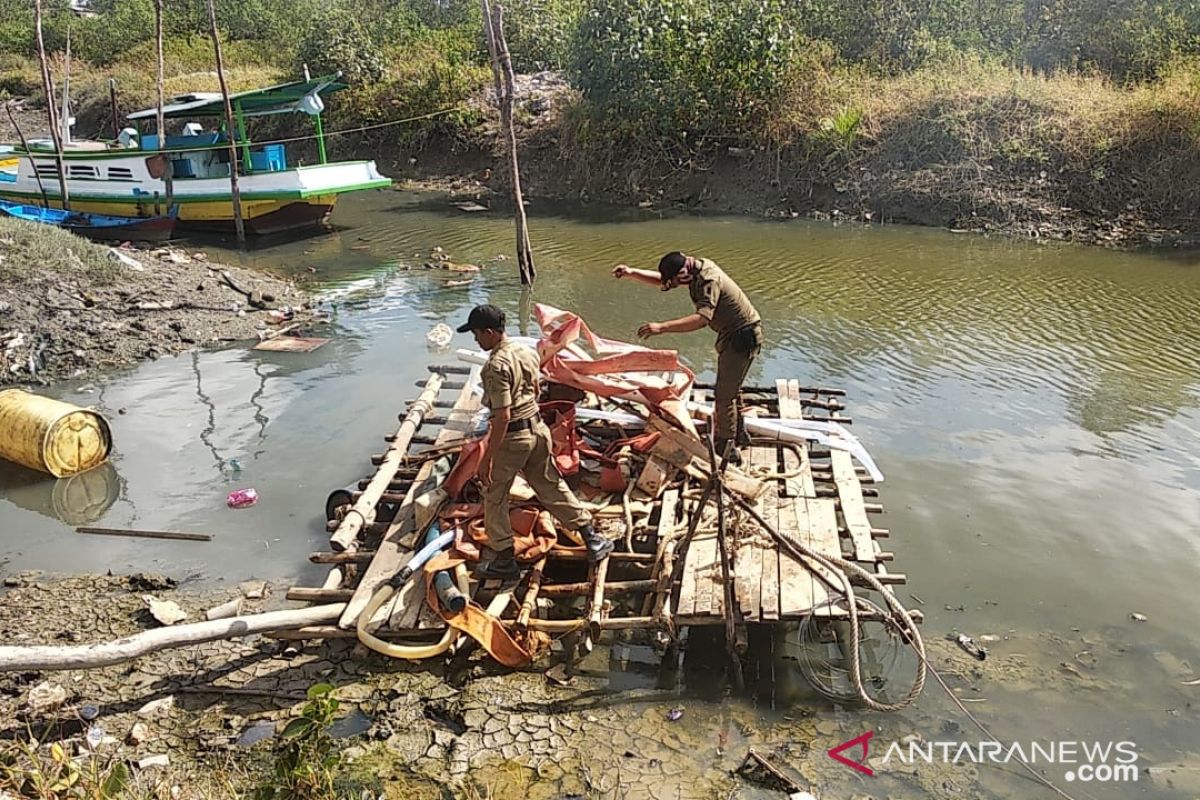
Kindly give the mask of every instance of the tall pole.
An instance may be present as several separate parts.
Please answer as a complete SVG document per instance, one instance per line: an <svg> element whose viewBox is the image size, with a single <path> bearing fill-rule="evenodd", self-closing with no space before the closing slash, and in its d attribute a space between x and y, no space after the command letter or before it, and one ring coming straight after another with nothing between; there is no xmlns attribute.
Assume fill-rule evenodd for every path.
<svg viewBox="0 0 1200 800"><path fill-rule="evenodd" d="M514 88L514 75L510 56L503 31L503 9L498 3L489 7L489 0L481 0L487 41L500 110L502 126L505 130L510 169L516 230L518 267L523 286L532 287L537 277L528 232L520 181L515 132L512 115Z"/></svg>
<svg viewBox="0 0 1200 800"><path fill-rule="evenodd" d="M69 210L69 195L66 180L62 145L55 104L53 85L47 61L43 37L41 0L34 0L36 42L46 100L50 132L54 147L56 164L60 186L62 208ZM30 152L31 162L36 173L37 165Z"/></svg>
<svg viewBox="0 0 1200 800"><path fill-rule="evenodd" d="M223 61L217 25L214 0L207 0L211 36L214 44L217 72L224 103L230 172L231 192L238 247L245 247L245 233L237 174L238 159L236 147L236 130L230 97L224 74Z"/></svg>
<svg viewBox="0 0 1200 800"><path fill-rule="evenodd" d="M7 100L4 104L9 119L20 141L23 148L27 153L30 152L28 143L12 111L12 102ZM31 160L34 168L33 171L45 208L50 208L50 203L40 174L36 168L36 163Z"/></svg>
<svg viewBox="0 0 1200 800"><path fill-rule="evenodd" d="M121 128L119 121L119 114L116 93L116 83L115 78L109 77L110 106L113 130L113 139L117 138L120 134Z"/></svg>
<svg viewBox="0 0 1200 800"><path fill-rule="evenodd" d="M156 132L159 152L163 162L165 190L168 211L173 204L173 171L171 159L167 154L166 136L164 112L164 68L163 45L163 0L155 0L156 24L157 86Z"/></svg>
<svg viewBox="0 0 1200 800"><path fill-rule="evenodd" d="M60 119L60 133L61 139L64 145L72 142L69 104L70 82L71 53L70 38L70 28L68 24L66 39L64 81L62 100L62 107Z"/></svg>

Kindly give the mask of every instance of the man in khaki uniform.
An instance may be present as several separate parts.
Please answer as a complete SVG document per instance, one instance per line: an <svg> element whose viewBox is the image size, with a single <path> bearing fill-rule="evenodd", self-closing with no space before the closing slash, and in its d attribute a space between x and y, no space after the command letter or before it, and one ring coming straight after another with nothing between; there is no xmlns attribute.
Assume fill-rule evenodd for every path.
<svg viewBox="0 0 1200 800"><path fill-rule="evenodd" d="M539 415L538 403L540 363L536 352L506 338L504 312L493 305L480 305L471 310L467 322L456 330L461 333L472 332L478 345L490 354L481 371L483 402L490 410L487 446L478 474L484 487L484 523L491 546L497 553L496 558L479 569L484 577L513 578L520 572L513 555L513 535L509 514L509 495L516 475L521 472L544 508L565 526L580 533L586 544L590 561L597 562L608 556L614 546L612 542L596 534L591 524L591 517L559 474L553 460L551 434Z"/></svg>
<svg viewBox="0 0 1200 800"><path fill-rule="evenodd" d="M664 292L685 284L696 311L687 317L664 322L647 322L637 330L640 337L695 331L707 325L717 334L716 349L718 354L714 418L717 453L722 453L728 441L737 439L741 430L738 395L752 363L762 348L763 332L760 316L739 286L714 261L689 256L675 250L660 259L657 271L635 269L620 263L611 271L615 278L632 278L641 283L658 287ZM729 456L733 463L740 463L740 456L734 448Z"/></svg>

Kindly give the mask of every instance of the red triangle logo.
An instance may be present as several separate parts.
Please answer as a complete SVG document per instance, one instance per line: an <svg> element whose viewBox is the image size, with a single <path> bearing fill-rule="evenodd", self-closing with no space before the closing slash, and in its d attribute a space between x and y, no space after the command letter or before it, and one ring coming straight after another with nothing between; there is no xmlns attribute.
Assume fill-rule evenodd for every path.
<svg viewBox="0 0 1200 800"><path fill-rule="evenodd" d="M874 775L873 770L864 764L868 757L869 742L875 731L869 731L826 751L830 757L846 766L870 776ZM843 754L843 752L859 746L863 747L861 759L855 760Z"/></svg>

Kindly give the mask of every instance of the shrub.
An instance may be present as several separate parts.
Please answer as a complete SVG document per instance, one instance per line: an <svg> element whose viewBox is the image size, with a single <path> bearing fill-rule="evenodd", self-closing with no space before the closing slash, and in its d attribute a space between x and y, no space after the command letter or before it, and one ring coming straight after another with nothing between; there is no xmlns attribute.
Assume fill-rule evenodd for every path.
<svg viewBox="0 0 1200 800"><path fill-rule="evenodd" d="M381 50L370 28L354 15L348 7L335 7L312 22L300 39L294 66L299 72L305 64L313 75L332 73L340 70L348 81L354 84L365 84L379 81L385 75L385 65Z"/></svg>

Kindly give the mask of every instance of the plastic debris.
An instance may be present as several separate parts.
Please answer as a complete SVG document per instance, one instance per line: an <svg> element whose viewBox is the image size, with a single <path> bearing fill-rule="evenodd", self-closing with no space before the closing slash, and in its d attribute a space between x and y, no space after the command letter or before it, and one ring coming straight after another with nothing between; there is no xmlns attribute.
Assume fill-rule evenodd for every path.
<svg viewBox="0 0 1200 800"><path fill-rule="evenodd" d="M961 633L949 637L958 644L960 648L980 661L986 660L988 652L987 649L978 643L971 637Z"/></svg>
<svg viewBox="0 0 1200 800"><path fill-rule="evenodd" d="M85 721L92 721L98 718L100 711L96 705L90 704L84 704L79 709L78 714L81 719Z"/></svg>
<svg viewBox="0 0 1200 800"><path fill-rule="evenodd" d="M141 769L146 769L152 767L167 767L170 763L169 756L166 754L149 756L138 761L137 766Z"/></svg>
<svg viewBox="0 0 1200 800"><path fill-rule="evenodd" d="M99 725L93 725L87 730L86 737L86 741L88 748L94 751L98 748L103 741L106 733L104 728Z"/></svg>
<svg viewBox="0 0 1200 800"><path fill-rule="evenodd" d="M253 488L233 490L227 497L227 506L237 509L250 507L256 504L258 500L258 492Z"/></svg>
<svg viewBox="0 0 1200 800"><path fill-rule="evenodd" d="M127 737L127 742L134 746L139 745L149 738L149 729L144 723L138 722L131 727Z"/></svg>
<svg viewBox="0 0 1200 800"><path fill-rule="evenodd" d="M454 332L449 326L444 323L437 323L427 334L426 338L429 345L434 347L441 348L447 347L450 343L453 337Z"/></svg>
<svg viewBox="0 0 1200 800"><path fill-rule="evenodd" d="M30 690L27 701L30 709L37 715L56 710L66 703L67 697L67 691L61 686L47 681L37 685Z"/></svg>
<svg viewBox="0 0 1200 800"><path fill-rule="evenodd" d="M173 601L162 601L150 595L144 595L142 599L146 602L152 616L161 624L167 626L172 625L186 618L187 614Z"/></svg>
<svg viewBox="0 0 1200 800"><path fill-rule="evenodd" d="M167 696L149 702L140 707L136 712L139 717L149 717L169 710L174 707L175 701L174 696Z"/></svg>
<svg viewBox="0 0 1200 800"><path fill-rule="evenodd" d="M1130 617L1131 621L1144 622L1149 618L1145 615L1137 612L1131 612Z"/></svg>
<svg viewBox="0 0 1200 800"><path fill-rule="evenodd" d="M670 709L667 713L666 718L668 721L675 722L682 718L684 713L683 709L678 707Z"/></svg>

